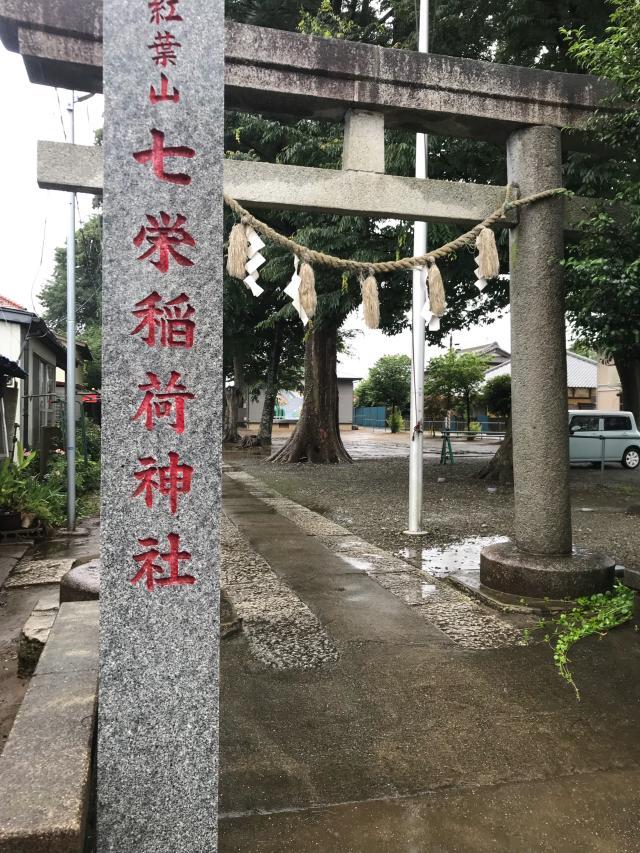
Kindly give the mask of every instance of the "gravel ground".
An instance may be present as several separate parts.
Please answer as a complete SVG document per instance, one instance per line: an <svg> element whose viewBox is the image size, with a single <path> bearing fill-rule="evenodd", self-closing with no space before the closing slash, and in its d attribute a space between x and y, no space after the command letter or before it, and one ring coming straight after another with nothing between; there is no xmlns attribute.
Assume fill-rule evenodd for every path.
<svg viewBox="0 0 640 853"><path fill-rule="evenodd" d="M352 533L345 527L327 519L323 516L284 497L274 497L272 489L266 489L263 483L247 472L226 470L227 476L243 484L247 490L294 523L306 534L318 537L326 548L336 553L352 567L365 572L379 584L404 602L424 619L437 627L458 644L469 649L484 649L523 644L522 631L469 597L430 574L415 568L404 559L400 559ZM247 565L247 573L254 576L256 589L261 589L261 578L255 575L253 565Z"/></svg>
<svg viewBox="0 0 640 853"><path fill-rule="evenodd" d="M333 640L304 603L285 583L278 578L264 559L254 551L227 516L223 514L221 531L222 565L221 582L243 621L243 628L253 655L264 666L277 670L316 668L337 661L338 653Z"/></svg>
<svg viewBox="0 0 640 853"><path fill-rule="evenodd" d="M226 461L235 468L244 470L292 500L303 505L370 542L416 565L421 566L420 544L424 547L441 546L472 536L513 535L513 488L502 488L490 493L485 483L474 476L485 463L477 459L459 459L454 466L439 466L435 460L425 460L424 479L424 524L427 534L419 540L402 535L407 522L408 458L361 459L345 466L278 465L267 463L264 458L235 451L227 455ZM578 544L607 552L621 564L631 567L640 565L640 525L637 517L624 513L628 506L640 504L640 474L611 467L601 483L599 471L575 467L571 472L574 540ZM439 477L445 477L445 483L436 482Z"/></svg>

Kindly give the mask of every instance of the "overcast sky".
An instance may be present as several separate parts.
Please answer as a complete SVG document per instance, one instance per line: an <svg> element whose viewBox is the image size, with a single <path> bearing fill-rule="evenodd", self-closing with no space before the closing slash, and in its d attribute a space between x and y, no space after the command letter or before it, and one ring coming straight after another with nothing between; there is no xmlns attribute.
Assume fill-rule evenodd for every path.
<svg viewBox="0 0 640 853"><path fill-rule="evenodd" d="M52 273L55 247L66 244L69 210L69 194L38 189L36 177L36 147L38 139L64 141L69 132L67 107L70 92L32 84L28 80L21 56L6 51L0 44L0 78L3 82L3 132L0 136L0 162L2 166L2 203L0 207L0 247L2 254L0 293L31 310L39 311L38 294ZM353 376L363 376L382 354L410 353L410 331L391 338L377 331L365 330L360 311L352 313L346 327L358 330L350 346L351 355L340 359ZM453 335L454 345L463 347L496 341L506 349L511 349L508 316L496 322ZM97 96L76 106L76 143L93 145L95 129L102 126L102 96ZM82 222L91 214L91 196L78 195L78 205ZM407 288L411 287L411 275L407 274ZM436 354L438 349L430 349L427 354Z"/></svg>

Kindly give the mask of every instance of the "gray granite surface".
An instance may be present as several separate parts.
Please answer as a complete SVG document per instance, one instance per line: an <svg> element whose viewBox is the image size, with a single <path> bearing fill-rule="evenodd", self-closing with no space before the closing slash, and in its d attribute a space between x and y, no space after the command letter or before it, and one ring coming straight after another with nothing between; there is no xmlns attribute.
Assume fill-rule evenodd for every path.
<svg viewBox="0 0 640 853"><path fill-rule="evenodd" d="M218 732L219 558L222 287L222 243L223 9L220 0L187 0L172 5L182 20L173 20L169 2L161 5L162 20L152 23L148 2L104 0L105 122L103 409L103 441L100 700L98 759L98 851L120 853L211 853L216 850ZM168 497L152 486L150 508L143 494L132 496L141 482L134 475L150 466L139 460L154 458L158 468L169 466L169 453L178 453L178 464L193 468L190 491L178 495L174 514ZM194 310L195 334L193 347L163 345L165 305L185 293ZM184 388L184 431L180 430L176 398L154 399L149 413L140 410L150 373L157 376L162 394L173 371ZM168 156L156 166L142 153L152 148L152 130L164 134L164 146L191 148L195 157ZM134 333L142 318L133 314L136 304L155 293L160 297L154 344L151 326ZM157 539L156 555L148 564L160 567L148 584L146 575L133 582L145 564L133 559L154 549L142 539ZM161 212L169 215L171 250L163 257L151 217L163 227ZM179 583L173 583L168 560L171 534L179 534ZM150 87L162 92L161 72L167 75L169 95L178 89L180 100L151 103ZM166 52L148 46L168 32L174 37Z"/></svg>

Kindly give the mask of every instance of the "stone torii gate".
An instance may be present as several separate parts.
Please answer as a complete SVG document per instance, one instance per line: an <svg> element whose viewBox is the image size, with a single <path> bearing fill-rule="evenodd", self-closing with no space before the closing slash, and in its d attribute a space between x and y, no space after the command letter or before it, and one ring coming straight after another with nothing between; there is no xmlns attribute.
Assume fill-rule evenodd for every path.
<svg viewBox="0 0 640 853"><path fill-rule="evenodd" d="M343 169L331 170L237 161L224 162L224 191L251 209L274 208L466 224L477 222L502 203L506 188L384 175L384 127L484 139L506 147L509 184L517 184L521 197L562 185L562 143L577 147L588 144L578 132L563 138L561 128L582 128L607 89L593 78L420 54L229 23L225 27L224 87L227 108L290 117L308 117L345 122ZM505 218L501 225L510 229L510 267L515 505L515 542L486 549L482 557L481 580L491 588L518 595L558 598L605 589L613 582L613 562L601 556L579 551L573 554L570 510L564 308L561 269L564 236L594 209L594 202L576 197L546 200ZM8 48L22 53L31 81L85 91L102 91L103 37L101 5L97 0L76 3L71 0L0 0L0 35ZM46 142L39 143L38 182L44 188L100 193L104 184L102 149ZM163 819L162 849L178 849L184 839ZM111 722L109 700L116 702L117 680L110 680L101 724L106 730ZM140 635L140 629L122 617L117 624L120 632ZM210 572L218 573L216 550L207 539L209 562ZM151 772L147 760L134 753L129 760ZM210 329L219 331L223 319L219 313L209 319ZM113 819L106 824L113 839L119 833ZM121 437L105 434L107 448ZM115 191L107 171L107 196ZM114 810L115 797L107 796L108 809ZM197 825L197 814L188 814L191 826ZM180 624L190 628L188 613Z"/></svg>

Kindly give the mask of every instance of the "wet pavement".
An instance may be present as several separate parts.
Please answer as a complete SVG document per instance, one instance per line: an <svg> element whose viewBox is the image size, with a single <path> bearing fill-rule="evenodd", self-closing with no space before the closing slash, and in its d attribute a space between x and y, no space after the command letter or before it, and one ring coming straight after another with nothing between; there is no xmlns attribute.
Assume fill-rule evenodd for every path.
<svg viewBox="0 0 640 853"><path fill-rule="evenodd" d="M640 832L640 740L637 736L637 710L640 703L640 645L631 625L614 631L604 640L585 640L572 654L573 671L582 693L581 703L556 674L548 646L518 644L516 627L462 595L429 611L429 602L450 586L432 571L463 570L471 558L469 549L444 560L425 548L429 574L422 567L422 547L410 563L354 533L333 514L328 518L282 495L257 477L228 469L224 485L225 509L239 534L285 586L308 608L331 639L338 656L312 669L289 666L277 671L261 663L246 634L232 637L222 645L220 853L305 853L316 850L326 853L528 853L535 850L553 853L638 853ZM326 485L320 479L308 493L309 503L329 501ZM500 645L485 645L498 623L514 633ZM343 519L360 517L353 504L340 513ZM477 630L478 646L464 643ZM461 635L455 636L456 608Z"/></svg>

